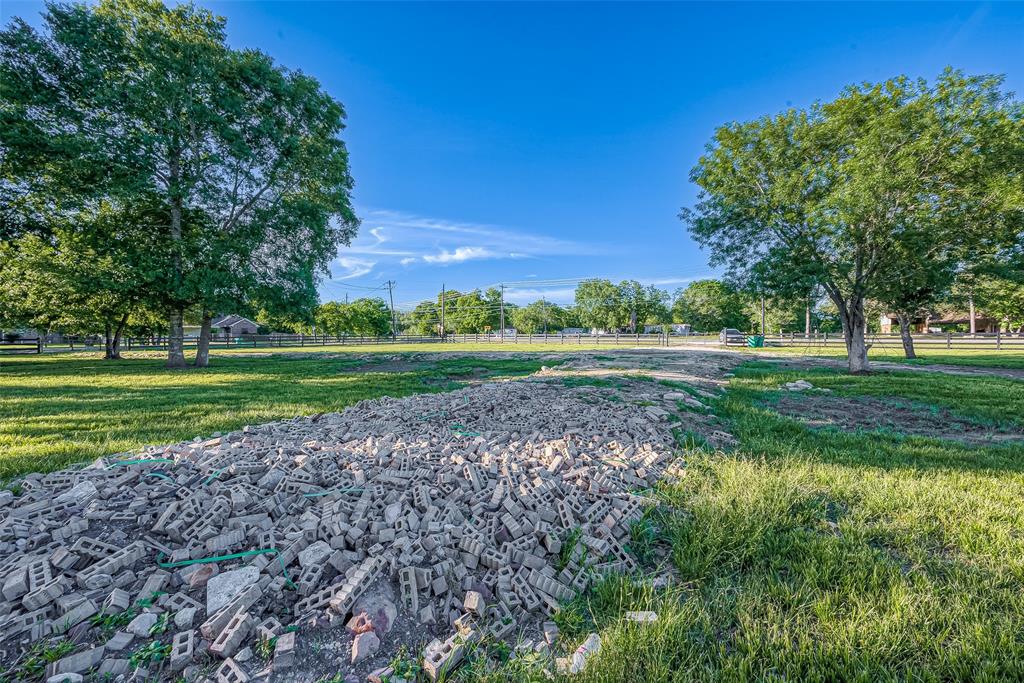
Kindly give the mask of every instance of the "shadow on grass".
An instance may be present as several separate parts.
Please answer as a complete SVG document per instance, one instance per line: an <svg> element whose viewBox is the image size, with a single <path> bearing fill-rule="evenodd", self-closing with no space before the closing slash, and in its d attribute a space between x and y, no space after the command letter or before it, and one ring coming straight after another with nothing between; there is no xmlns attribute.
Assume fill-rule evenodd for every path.
<svg viewBox="0 0 1024 683"><path fill-rule="evenodd" d="M144 359L115 362L78 358L48 359L5 367L0 374L0 479L26 472L56 469L69 463L152 444L167 443L236 429L242 426L308 414L339 411L363 399L444 391L461 387L466 376L486 377L526 375L540 369L541 361L458 358L431 361L400 372L353 372L353 360L324 357L233 357L217 358L211 369L175 371L164 369L162 360Z"/></svg>

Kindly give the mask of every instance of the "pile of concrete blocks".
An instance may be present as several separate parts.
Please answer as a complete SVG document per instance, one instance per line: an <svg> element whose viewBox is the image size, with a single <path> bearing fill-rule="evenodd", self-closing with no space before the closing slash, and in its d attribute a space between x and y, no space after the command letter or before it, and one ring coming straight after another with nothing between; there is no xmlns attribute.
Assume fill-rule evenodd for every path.
<svg viewBox="0 0 1024 683"><path fill-rule="evenodd" d="M520 628L537 626L602 573L628 571L636 565L626 548L631 528L648 502L640 492L680 469L667 416L675 404L655 383L636 383L645 393L616 398L592 386L566 387L559 379L539 378L490 383L448 393L365 401L341 412L247 427L226 435L105 458L84 467L24 478L18 495L0 495L0 660L8 670L35 643L67 634L77 645L76 651L48 665L46 677L142 672L154 679L237 681L263 679L296 665L296 644L307 631L352 620L365 631L352 611L361 595L377 582L391 582L403 613L423 624L424 634L438 637L424 652L425 670L437 674L456 665L466 646L482 634L512 639ZM220 662L214 670L197 666L200 657ZM374 650L376 638L366 637L358 648Z"/></svg>

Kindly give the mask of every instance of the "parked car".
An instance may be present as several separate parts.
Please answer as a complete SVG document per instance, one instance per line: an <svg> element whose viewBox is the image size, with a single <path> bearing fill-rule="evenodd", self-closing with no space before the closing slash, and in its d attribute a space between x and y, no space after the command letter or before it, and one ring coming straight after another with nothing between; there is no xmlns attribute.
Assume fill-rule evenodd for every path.
<svg viewBox="0 0 1024 683"><path fill-rule="evenodd" d="M742 345L746 344L746 339L745 335L735 328L723 328L719 334L719 343L727 345L733 345L737 344Z"/></svg>

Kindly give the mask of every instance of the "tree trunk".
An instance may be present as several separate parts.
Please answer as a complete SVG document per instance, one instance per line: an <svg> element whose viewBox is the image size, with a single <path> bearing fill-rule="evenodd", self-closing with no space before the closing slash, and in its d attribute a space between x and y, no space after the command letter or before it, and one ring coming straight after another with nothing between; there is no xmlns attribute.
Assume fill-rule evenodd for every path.
<svg viewBox="0 0 1024 683"><path fill-rule="evenodd" d="M870 372L870 367L867 355L868 350L865 339L866 323L863 297L855 297L849 301L832 296L839 310L846 345L848 353L848 365L850 374L866 374Z"/></svg>
<svg viewBox="0 0 1024 683"><path fill-rule="evenodd" d="M122 316L114 329L113 336L110 338L110 328L108 324L107 329L107 339L106 358L110 360L121 360L120 349L124 329L128 319L129 315L126 311Z"/></svg>
<svg viewBox="0 0 1024 683"><path fill-rule="evenodd" d="M810 338L811 334L811 307L809 302L805 309L805 338Z"/></svg>
<svg viewBox="0 0 1024 683"><path fill-rule="evenodd" d="M104 358L106 360L110 360L114 358L113 351L113 344L112 327L109 322L104 322L104 340L105 342L104 347L105 351Z"/></svg>
<svg viewBox="0 0 1024 683"><path fill-rule="evenodd" d="M172 294L172 300L176 301L170 306L169 321L168 350L167 367L177 369L185 367L183 318L184 306L176 300L180 295L182 272L180 245L182 237L182 201L179 192L178 182L180 174L180 158L178 154L171 154L169 161L170 181L169 185L170 195L170 235L172 243L174 267L174 280L175 290Z"/></svg>
<svg viewBox="0 0 1024 683"><path fill-rule="evenodd" d="M973 295L972 293L969 297L969 314L970 334L972 335L976 334L976 312Z"/></svg>
<svg viewBox="0 0 1024 683"><path fill-rule="evenodd" d="M916 358L911 327L911 318L906 312L897 312L897 318L899 323L901 337L906 359L912 359Z"/></svg>
<svg viewBox="0 0 1024 683"><path fill-rule="evenodd" d="M167 368L180 369L186 367L184 355L184 337L183 312L182 307L176 305L171 307L169 315L168 354Z"/></svg>
<svg viewBox="0 0 1024 683"><path fill-rule="evenodd" d="M200 368L208 367L209 349L211 338L211 330L212 314L208 311L203 311L200 333L195 361L195 367Z"/></svg>

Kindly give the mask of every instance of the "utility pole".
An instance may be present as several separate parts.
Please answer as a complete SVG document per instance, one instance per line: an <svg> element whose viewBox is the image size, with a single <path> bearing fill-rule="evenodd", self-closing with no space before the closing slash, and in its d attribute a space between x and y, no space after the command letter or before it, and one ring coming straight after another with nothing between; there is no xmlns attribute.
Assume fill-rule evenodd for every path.
<svg viewBox="0 0 1024 683"><path fill-rule="evenodd" d="M441 302L440 335L443 342L445 335L445 285L442 283Z"/></svg>
<svg viewBox="0 0 1024 683"><path fill-rule="evenodd" d="M500 299L500 325L501 329L500 334L500 340L503 341L504 337L505 326L504 309L504 284L500 284L500 291L501 292Z"/></svg>
<svg viewBox="0 0 1024 683"><path fill-rule="evenodd" d="M397 335L395 314L393 300L393 288L394 282L388 279L387 284L389 293L389 297L391 313L392 333L393 341Z"/></svg>
<svg viewBox="0 0 1024 683"><path fill-rule="evenodd" d="M761 336L765 336L765 298L762 294L761 299L761 315L760 332Z"/></svg>
<svg viewBox="0 0 1024 683"><path fill-rule="evenodd" d="M546 301L544 296L542 296L543 326L544 324L544 334L546 337L547 331L547 320L546 305Z"/></svg>

